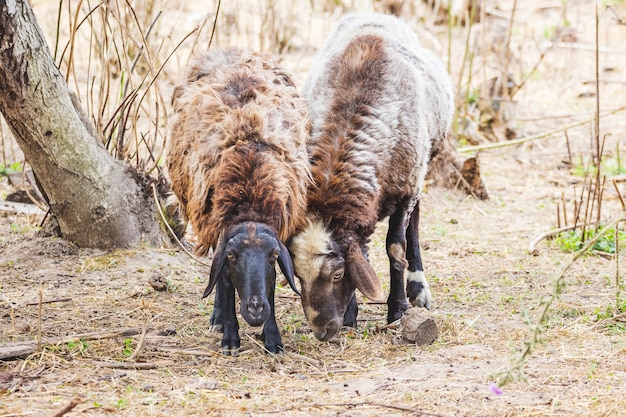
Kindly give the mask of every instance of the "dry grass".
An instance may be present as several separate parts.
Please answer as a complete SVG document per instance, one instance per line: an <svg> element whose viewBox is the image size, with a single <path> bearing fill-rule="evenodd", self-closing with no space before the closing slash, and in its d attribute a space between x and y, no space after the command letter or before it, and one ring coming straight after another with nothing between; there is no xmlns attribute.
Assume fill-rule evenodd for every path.
<svg viewBox="0 0 626 417"><path fill-rule="evenodd" d="M307 327L298 301L287 287L277 290L277 319L288 355L275 357L263 353L259 330L241 323L242 351L237 359L218 354L221 335L207 332L213 299L200 300L209 271L175 250L150 248L108 253L74 248L61 240L36 238L38 219L0 213L0 344L130 328L146 331L133 336L57 344L20 359L0 362L0 416L50 416L77 397L80 402L67 415L175 416L184 415L310 415L559 416L564 415L619 416L626 407L626 344L619 316L612 318L603 313L615 303L614 262L599 256L583 256L568 272L565 291L550 311L543 338L524 369L527 380L507 385L499 396L487 387L492 374L506 366L530 334L528 322L535 323L541 299L552 291L553 282L570 257L551 242L541 242L535 257L525 250L535 236L556 226L556 204L564 198L572 205L572 188L581 186L583 179L561 163L568 158L564 137L556 137L481 153L481 166L491 200L480 202L454 191L429 188L424 197L421 233L425 266L435 299L433 311L441 333L434 345L417 347L398 343L399 329L385 327L384 305L362 304L358 329L345 331L332 343L319 343ZM593 43L593 2L568 2L566 12L578 42L553 45L530 75L550 39L542 35L564 20L562 2L518 2L512 39L510 68L527 81L516 94L518 130L523 135L535 134L593 116L596 98L587 96L595 75L593 51L582 48ZM244 1L224 2L215 42L282 52L284 64L302 80L316 48L340 15L349 9L303 2L300 9L279 7L282 2L267 0L254 7ZM168 3L149 38L170 44L156 53L152 68L158 68L175 45L198 24L199 28L165 65L158 85L135 111L141 119L128 134L154 138L167 121L165 113L156 123L149 106L164 101L193 48L207 47L215 4L198 8L182 3ZM626 59L620 48L626 38L626 26L616 24L609 12L601 14L601 95L603 111L626 105L620 88L614 88L626 66ZM484 73L497 73L497 57L477 52L463 77L458 77L467 28L452 28L451 68L461 84L479 88ZM601 132L609 133L606 158L614 157L617 142L625 150L623 114L603 118ZM476 32L474 45L497 44L497 36L513 2L501 1L501 15L491 15L485 40ZM592 136L588 125L568 130L573 155L590 155ZM372 240L371 261L384 278L388 269L384 246L384 224ZM602 213L607 220L622 212L617 195L606 187ZM432 27L428 14L422 24L438 36L430 40L446 58L446 27ZM37 16L54 15L55 4L34 4ZM161 6L157 1L149 13L137 20L148 26ZM422 9L407 6L403 10L415 25ZM77 56L71 76L81 80L80 64L88 61ZM124 369L119 363L145 363L154 369ZM155 291L148 282L155 277L166 284L166 291ZM83 100L96 102L99 96L84 89ZM132 66L132 58L120 52L118 60ZM0 182L0 194L10 191L4 178ZM55 28L51 18L46 29L53 39ZM65 300L38 305L40 290L44 300ZM10 148L3 139L5 154L11 159ZM148 66L136 74L150 74Z"/></svg>

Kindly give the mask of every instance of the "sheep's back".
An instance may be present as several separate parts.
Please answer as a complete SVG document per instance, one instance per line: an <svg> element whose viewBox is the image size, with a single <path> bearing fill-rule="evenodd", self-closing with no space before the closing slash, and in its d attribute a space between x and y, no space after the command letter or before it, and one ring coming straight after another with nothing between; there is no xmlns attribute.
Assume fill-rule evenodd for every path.
<svg viewBox="0 0 626 417"><path fill-rule="evenodd" d="M350 193L359 195L359 200L367 199L378 206L377 216L366 220L371 223L388 215L394 203L408 197L417 195L421 190L432 150L436 148L447 133L453 112L453 96L450 80L442 64L427 50L421 47L416 36L408 27L395 17L380 15L353 15L344 18L325 44L308 76L303 93L309 103L309 112L313 126L310 148L313 155L319 154L318 159L313 158L312 170L316 184L334 181L337 175L347 177L341 182L346 190L336 191L342 194ZM328 158L321 155L331 153L333 148L341 149L342 154L336 156L343 163L334 165L334 175L329 175ZM315 205L317 200L327 211L329 198L321 185L308 203ZM363 213L372 212L371 207L364 206L359 209ZM337 212L331 216L341 216L341 205L337 203ZM346 214L345 223L351 221Z"/></svg>
<svg viewBox="0 0 626 417"><path fill-rule="evenodd" d="M217 50L198 58L191 64L186 83L177 86L173 95L174 112L170 120L170 136L167 167L173 190L193 228L199 243L197 251L203 254L216 245L220 233L230 225L242 221L258 221L274 227L283 241L302 225L306 206L305 194L310 175L306 150L307 122L305 106L289 77L281 68L268 58L257 54L231 50L223 51Z"/></svg>

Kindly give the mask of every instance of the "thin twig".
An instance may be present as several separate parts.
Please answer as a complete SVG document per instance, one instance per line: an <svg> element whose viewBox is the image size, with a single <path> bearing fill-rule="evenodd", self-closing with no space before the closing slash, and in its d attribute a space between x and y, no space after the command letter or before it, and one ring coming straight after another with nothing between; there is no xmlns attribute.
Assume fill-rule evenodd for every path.
<svg viewBox="0 0 626 417"><path fill-rule="evenodd" d="M152 182L151 186L153 191L153 195L157 209L163 222L168 230L179 246L190 258L194 260L200 264L210 268L210 264L205 263L196 257L190 252L186 249L173 230L166 219L159 201L155 185Z"/></svg>
<svg viewBox="0 0 626 417"><path fill-rule="evenodd" d="M562 205L563 209L564 225L565 226L567 226L568 225L567 212L565 199L563 190L561 193L561 198L563 206ZM559 224L560 222L560 215L559 217Z"/></svg>
<svg viewBox="0 0 626 417"><path fill-rule="evenodd" d="M41 350L42 344L42 312L43 290L40 289L39 292L38 313L38 323L37 344L37 351Z"/></svg>
<svg viewBox="0 0 626 417"><path fill-rule="evenodd" d="M531 330L529 338L524 342L524 346L519 354L513 359L508 367L490 376L497 379L498 386L501 387L519 379L524 379L523 368L527 359L541 341L541 334L545 329L548 318L548 312L551 306L561 295L565 289L566 285L566 273L569 269L578 259L589 251L597 242L602 237L613 227L619 222L626 221L626 217L621 217L612 221L600 231L579 250L575 252L567 264L556 279L551 294L541 299L539 307L540 312L535 323L531 325Z"/></svg>
<svg viewBox="0 0 626 417"><path fill-rule="evenodd" d="M620 251L619 242L619 221L615 225L614 233L615 249L615 285L616 289L615 302L615 313L620 312L621 300L621 285L619 265L619 249Z"/></svg>
<svg viewBox="0 0 626 417"><path fill-rule="evenodd" d="M213 26L207 49L211 47L216 30L217 22L221 5L221 0L218 0L215 17L213 24Z"/></svg>
<svg viewBox="0 0 626 417"><path fill-rule="evenodd" d="M154 363L132 362L114 362L94 361L93 364L98 367L120 369L128 369L145 370L156 369L158 366Z"/></svg>
<svg viewBox="0 0 626 417"><path fill-rule="evenodd" d="M144 344L144 343L151 317L148 317L146 320L141 333L137 346L130 357L129 358L129 362L133 362L138 355L142 348Z"/></svg>
<svg viewBox="0 0 626 417"><path fill-rule="evenodd" d="M572 164L572 159L570 143L568 133L566 129L564 132L566 143L568 155L568 161L570 168Z"/></svg>
<svg viewBox="0 0 626 417"><path fill-rule="evenodd" d="M46 300L44 301L32 302L23 304L23 306L30 306L44 304L57 303L66 302L70 302L74 300L71 298L61 298L59 299Z"/></svg>
<svg viewBox="0 0 626 417"><path fill-rule="evenodd" d="M619 188L615 179L612 179L612 183L616 191L622 207L622 209L625 213L626 211L626 204L623 197L622 198L621 192Z"/></svg>
<svg viewBox="0 0 626 417"><path fill-rule="evenodd" d="M560 234L566 231L575 230L578 226L575 224L569 226L561 227L541 234L533 239L529 245L528 250L528 254L537 254L536 246L543 240ZM591 225L595 225L594 221Z"/></svg>
<svg viewBox="0 0 626 417"><path fill-rule="evenodd" d="M53 346L70 342L76 342L82 340L100 340L137 335L143 330L139 328L131 328L112 332L93 332L49 339L44 339L40 342L43 347L49 346ZM19 342L0 346L0 359L7 359L31 354L39 350L38 345L38 341L32 341L30 342Z"/></svg>
<svg viewBox="0 0 626 417"><path fill-rule="evenodd" d="M590 123L595 121L595 117L588 119L544 132L539 134L504 142L497 142L483 145L469 146L458 148L458 152L463 153L499 148L517 145L523 143L545 138L553 135L557 133ZM601 115L601 117L607 116L626 110L626 106L624 106Z"/></svg>
<svg viewBox="0 0 626 417"><path fill-rule="evenodd" d="M60 417L64 415L81 403L82 399L78 397L74 398L68 403L61 408L50 417Z"/></svg>

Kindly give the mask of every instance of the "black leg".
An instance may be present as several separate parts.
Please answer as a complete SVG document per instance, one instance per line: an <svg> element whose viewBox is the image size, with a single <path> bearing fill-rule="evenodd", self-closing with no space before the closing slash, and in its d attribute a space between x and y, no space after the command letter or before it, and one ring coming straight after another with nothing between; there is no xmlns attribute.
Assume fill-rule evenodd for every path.
<svg viewBox="0 0 626 417"><path fill-rule="evenodd" d="M409 306L406 297L404 282L404 271L407 266L405 251L406 245L406 229L408 225L408 219L406 206L402 205L389 217L389 227L386 242L386 248L390 263L390 293L387 301L388 309L388 323L392 323L400 318Z"/></svg>
<svg viewBox="0 0 626 417"><path fill-rule="evenodd" d="M270 306L270 314L264 324L262 335L264 342L265 349L273 354L284 353L284 349L276 321L275 316L275 309L274 296L275 290L272 286L268 299Z"/></svg>
<svg viewBox="0 0 626 417"><path fill-rule="evenodd" d="M419 244L419 201L418 201L411 215L409 226L406 232L407 238L407 253L408 267L406 292L410 302L414 306L431 308L432 295L428 284L426 280L422 263Z"/></svg>
<svg viewBox="0 0 626 417"><path fill-rule="evenodd" d="M353 293L344 315L343 322L343 326L353 327L356 328L357 324L358 306L355 293Z"/></svg>
<svg viewBox="0 0 626 417"><path fill-rule="evenodd" d="M215 291L214 306L213 311L210 318L210 326L209 330L215 332L223 332L224 322L225 291L223 287L221 276L216 284Z"/></svg>
<svg viewBox="0 0 626 417"><path fill-rule="evenodd" d="M240 338L238 332L239 328L236 315L235 304L235 291L234 287L228 278L220 277L219 279L222 283L223 287L224 299L223 309L224 327L223 326L224 333L222 341L222 351L224 355L231 356L237 356L240 345ZM221 284L218 281L218 286Z"/></svg>

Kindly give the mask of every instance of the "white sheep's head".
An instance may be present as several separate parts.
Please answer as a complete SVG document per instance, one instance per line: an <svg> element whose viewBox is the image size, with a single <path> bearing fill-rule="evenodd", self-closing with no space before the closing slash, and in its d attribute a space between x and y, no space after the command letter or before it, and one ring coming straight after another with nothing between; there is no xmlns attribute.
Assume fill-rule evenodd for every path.
<svg viewBox="0 0 626 417"><path fill-rule="evenodd" d="M302 232L293 238L290 246L292 254L295 273L300 281L303 310L316 338L322 341L330 340L338 334L343 322L344 315L356 289L372 300L383 300L383 295L381 282L367 260L363 245L351 236L341 239L334 239L330 230L320 221L310 221Z"/></svg>

